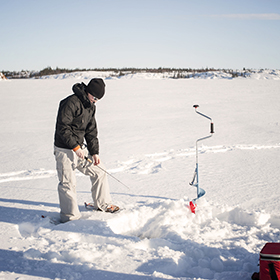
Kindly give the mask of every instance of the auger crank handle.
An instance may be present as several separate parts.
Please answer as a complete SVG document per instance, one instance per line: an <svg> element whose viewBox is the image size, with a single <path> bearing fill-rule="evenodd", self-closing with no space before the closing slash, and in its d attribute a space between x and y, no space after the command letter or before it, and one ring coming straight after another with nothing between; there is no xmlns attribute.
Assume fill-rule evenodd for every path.
<svg viewBox="0 0 280 280"><path fill-rule="evenodd" d="M211 122L210 127L210 133L213 134L214 132L214 124L215 123Z"/></svg>
<svg viewBox="0 0 280 280"><path fill-rule="evenodd" d="M197 111L197 108L200 106L198 105L193 105L194 109L195 107L196 113L197 113L202 116L210 120L211 121L210 128L210 133L213 134L214 132L214 123L213 123L211 118L208 116L201 113Z"/></svg>

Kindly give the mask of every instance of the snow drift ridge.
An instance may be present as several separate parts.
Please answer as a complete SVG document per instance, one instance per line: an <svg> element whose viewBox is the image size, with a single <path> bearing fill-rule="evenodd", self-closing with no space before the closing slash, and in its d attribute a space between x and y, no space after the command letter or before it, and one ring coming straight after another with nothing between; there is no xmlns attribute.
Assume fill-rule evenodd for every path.
<svg viewBox="0 0 280 280"><path fill-rule="evenodd" d="M68 78L77 79L90 79L94 77L98 77L106 79L180 79L225 79L244 78L260 80L266 79L273 80L280 80L280 70L260 70L252 70L248 71L244 70L228 71L229 72L221 71L192 72L181 72L177 71L158 73L147 72L131 73L130 71L117 74L112 71L92 71L76 72L61 74L44 76L39 79L70 79Z"/></svg>

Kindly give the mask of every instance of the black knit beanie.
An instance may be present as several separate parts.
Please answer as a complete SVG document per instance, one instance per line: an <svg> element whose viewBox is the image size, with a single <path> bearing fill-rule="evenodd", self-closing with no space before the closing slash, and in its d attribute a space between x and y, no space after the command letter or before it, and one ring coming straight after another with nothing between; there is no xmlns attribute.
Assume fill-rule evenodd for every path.
<svg viewBox="0 0 280 280"><path fill-rule="evenodd" d="M93 78L86 87L86 92L99 99L100 99L104 96L105 92L105 84L103 80L104 79L98 78Z"/></svg>

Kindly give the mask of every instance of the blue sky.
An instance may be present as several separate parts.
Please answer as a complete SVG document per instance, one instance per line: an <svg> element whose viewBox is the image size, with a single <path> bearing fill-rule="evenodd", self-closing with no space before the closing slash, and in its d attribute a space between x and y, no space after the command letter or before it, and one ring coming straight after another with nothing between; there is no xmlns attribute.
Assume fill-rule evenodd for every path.
<svg viewBox="0 0 280 280"><path fill-rule="evenodd" d="M0 70L40 70L48 66L66 68L147 67L204 68L208 67L237 69L248 68L261 68L280 69L280 0L202 0L198 1L190 0L51 0L0 0L0 22L1 26L0 61Z"/></svg>

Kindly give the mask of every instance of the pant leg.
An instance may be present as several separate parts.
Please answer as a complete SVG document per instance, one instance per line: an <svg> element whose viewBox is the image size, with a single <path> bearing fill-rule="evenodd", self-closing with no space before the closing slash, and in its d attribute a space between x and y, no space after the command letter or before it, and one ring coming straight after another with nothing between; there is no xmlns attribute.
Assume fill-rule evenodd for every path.
<svg viewBox="0 0 280 280"><path fill-rule="evenodd" d="M109 186L108 181L107 174L97 166L96 166L92 163L91 163L84 161L79 161L77 167L78 170L84 174L89 176L91 181L92 186L91 190L93 202L94 202L94 206L98 209L105 211L108 205L110 205L112 201L111 198ZM84 151L86 156L88 156L92 161L92 158L88 153L86 149ZM105 166L101 163L98 165L103 169L105 170Z"/></svg>
<svg viewBox="0 0 280 280"><path fill-rule="evenodd" d="M67 222L67 221L79 219L81 216L78 206L77 201L76 188L75 167L74 158L75 160L74 154L72 150L55 147L54 152L56 160L57 171L59 182L58 186L58 190L60 205L61 213L60 211L61 222Z"/></svg>

